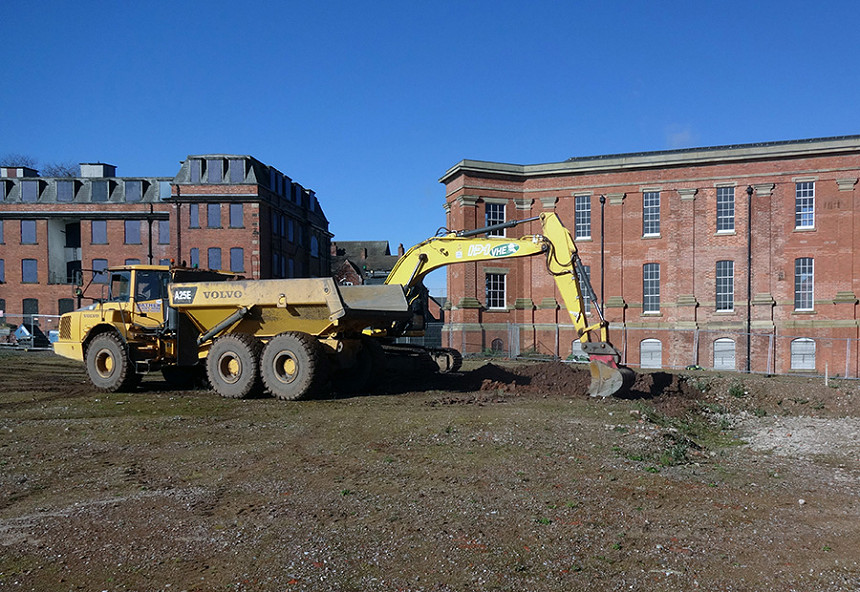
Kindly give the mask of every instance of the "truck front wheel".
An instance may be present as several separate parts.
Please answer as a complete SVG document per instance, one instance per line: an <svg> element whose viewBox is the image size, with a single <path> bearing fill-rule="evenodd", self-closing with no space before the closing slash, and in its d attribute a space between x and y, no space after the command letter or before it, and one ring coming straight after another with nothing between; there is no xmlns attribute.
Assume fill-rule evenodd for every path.
<svg viewBox="0 0 860 592"><path fill-rule="evenodd" d="M95 337L87 348L86 365L89 378L93 384L98 390L106 392L115 392L129 390L139 382L139 378L134 371L127 349L118 337L112 333L104 333Z"/></svg>
<svg viewBox="0 0 860 592"><path fill-rule="evenodd" d="M259 386L259 342L250 335L233 333L223 336L216 340L209 352L207 358L207 374L212 387L221 397L234 398L245 398L251 395Z"/></svg>
<svg viewBox="0 0 860 592"><path fill-rule="evenodd" d="M262 360L262 377L267 390L276 397L283 400L296 400L306 398L318 392L327 379L325 370L327 361L322 347L315 337L309 334L300 332L285 332L274 337L264 349Z"/></svg>

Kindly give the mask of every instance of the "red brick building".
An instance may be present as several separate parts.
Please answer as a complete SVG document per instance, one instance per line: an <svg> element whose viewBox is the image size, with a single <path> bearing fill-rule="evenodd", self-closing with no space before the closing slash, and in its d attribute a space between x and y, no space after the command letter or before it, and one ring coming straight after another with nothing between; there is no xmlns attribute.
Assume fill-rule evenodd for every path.
<svg viewBox="0 0 860 592"><path fill-rule="evenodd" d="M213 154L188 156L175 177L117 177L115 165L82 163L80 178L41 178L37 171L24 167L0 167L0 310L10 324L20 324L22 316L59 314L74 308L73 280L82 270L86 282L94 275L90 270L129 263L167 264L172 260L208 268L228 270L253 278L328 276L330 265L330 237L328 222L313 191L306 189L274 168L246 155Z"/></svg>
<svg viewBox="0 0 860 592"><path fill-rule="evenodd" d="M443 175L449 229L468 229L555 211L573 234L596 293L611 324L612 339L631 366L680 367L688 365L767 372L804 371L859 376L857 297L860 285L860 205L856 186L860 172L860 136L830 138L576 158L556 163L521 165L463 160ZM531 349L564 357L576 352L569 316L540 257L451 266L448 270L448 343L468 353L491 348L515 351ZM532 222L506 230L508 236L538 233L540 224Z"/></svg>

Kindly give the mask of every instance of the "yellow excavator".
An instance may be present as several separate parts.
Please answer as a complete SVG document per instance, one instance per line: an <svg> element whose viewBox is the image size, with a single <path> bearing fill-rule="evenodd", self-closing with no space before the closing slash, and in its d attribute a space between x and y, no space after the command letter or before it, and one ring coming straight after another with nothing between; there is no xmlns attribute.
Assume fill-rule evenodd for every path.
<svg viewBox="0 0 860 592"><path fill-rule="evenodd" d="M423 278L433 270L452 264L545 255L547 270L553 277L581 342L583 351L589 356L591 377L589 395L600 397L622 394L628 390L635 380L635 372L620 364L620 352L609 342L609 325L597 303L593 290L582 267L573 238L555 213L542 213L540 216L493 225L478 229L461 231L447 231L413 246L398 260L385 283L403 285L413 316L411 320L392 328L390 335L420 334L424 327L427 292L423 285ZM488 233L535 221L541 223L541 233L517 238L489 235ZM428 350L441 369L450 371L458 369L461 355L453 349ZM583 297L583 284L591 297L591 304L599 319L596 323L588 325Z"/></svg>

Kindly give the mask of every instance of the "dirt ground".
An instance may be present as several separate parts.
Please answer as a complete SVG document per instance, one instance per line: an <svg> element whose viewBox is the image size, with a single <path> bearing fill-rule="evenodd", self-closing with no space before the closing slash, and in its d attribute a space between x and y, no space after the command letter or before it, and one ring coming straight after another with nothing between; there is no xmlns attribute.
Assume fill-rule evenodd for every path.
<svg viewBox="0 0 860 592"><path fill-rule="evenodd" d="M671 590L860 591L860 383L817 378L748 376L697 371L643 374L626 397L598 400L586 397L587 369L555 362L469 362L461 374L407 385L391 384L383 394L290 403L270 399L226 400L206 390L170 391L158 375L147 377L137 393L101 394L90 387L80 366L47 353L0 350L0 590L278 591Z"/></svg>

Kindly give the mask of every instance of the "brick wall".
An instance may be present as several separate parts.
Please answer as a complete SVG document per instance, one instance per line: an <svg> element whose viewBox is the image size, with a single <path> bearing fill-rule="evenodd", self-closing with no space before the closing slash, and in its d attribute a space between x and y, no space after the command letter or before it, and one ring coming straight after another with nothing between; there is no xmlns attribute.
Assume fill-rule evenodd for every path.
<svg viewBox="0 0 860 592"><path fill-rule="evenodd" d="M746 366L746 344L736 336L747 331L748 186L752 186L752 291L751 328L754 333L819 337L858 338L856 283L859 261L855 254L855 228L860 229L856 184L860 168L860 138L779 143L610 157L524 167L464 161L444 176L449 229L482 227L487 201L505 200L507 219L523 219L554 210L573 234L575 221L575 195L590 195L591 237L576 241L584 264L590 266L592 283L617 336L621 329L632 329L624 353L629 364L640 362L639 345L650 327L663 344L663 366L675 366L685 359L691 345L656 329L722 330L736 339L737 368ZM554 307L560 296L540 257L453 266L448 268L451 343L473 353L489 346L491 338L506 339L505 323L525 323L524 345L546 353L568 356L573 335L558 334L553 324L570 324L566 311ZM795 311L795 259L803 257L814 259L814 306L812 311ZM507 269L507 311L486 310L483 280L487 269ZM734 262L734 305L731 311L716 311L716 264L725 260ZM795 188L798 181L814 182L814 227L795 228ZM660 307L657 313L643 312L643 264L660 264ZM719 186L734 188L734 230L717 232L717 191ZM643 236L643 192L660 192L660 233L656 236ZM607 196L604 208L605 294L600 294L601 195ZM507 229L508 237L540 232L538 222ZM778 369L789 370L790 354L776 351ZM761 366L768 352L752 351L753 370ZM822 366L828 360L821 355L815 361Z"/></svg>

